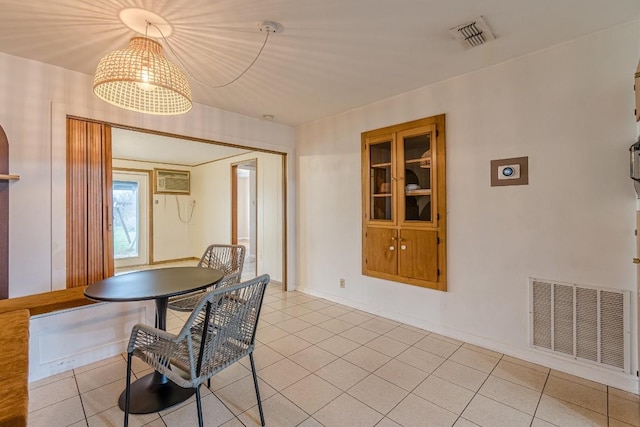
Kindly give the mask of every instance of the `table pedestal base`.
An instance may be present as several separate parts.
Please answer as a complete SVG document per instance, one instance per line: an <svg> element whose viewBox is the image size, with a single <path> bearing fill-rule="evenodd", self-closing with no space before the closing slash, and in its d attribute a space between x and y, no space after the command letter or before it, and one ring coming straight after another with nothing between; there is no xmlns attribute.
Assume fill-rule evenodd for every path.
<svg viewBox="0 0 640 427"><path fill-rule="evenodd" d="M157 412L184 401L193 395L197 391L193 388L183 388L177 385L158 372L154 372L143 377L137 380L131 384L131 391L130 414L144 414ZM119 398L118 405L124 412L126 391L123 391Z"/></svg>

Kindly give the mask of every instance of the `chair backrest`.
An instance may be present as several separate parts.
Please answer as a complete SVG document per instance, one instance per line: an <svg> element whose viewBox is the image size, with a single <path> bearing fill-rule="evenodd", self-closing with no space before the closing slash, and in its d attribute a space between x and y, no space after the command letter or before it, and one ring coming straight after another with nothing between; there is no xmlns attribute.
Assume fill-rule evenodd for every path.
<svg viewBox="0 0 640 427"><path fill-rule="evenodd" d="M198 264L199 267L212 268L222 270L225 276L238 275L238 280L236 283L239 283L239 278L241 276L245 257L245 247L240 245L213 244L207 247Z"/></svg>
<svg viewBox="0 0 640 427"><path fill-rule="evenodd" d="M194 309L179 335L183 337L189 336L191 341L192 375L192 380L195 384L203 382L217 372L242 358L254 350L255 342L255 333L265 291L270 279L269 275L265 274L237 285L218 288L204 295Z"/></svg>

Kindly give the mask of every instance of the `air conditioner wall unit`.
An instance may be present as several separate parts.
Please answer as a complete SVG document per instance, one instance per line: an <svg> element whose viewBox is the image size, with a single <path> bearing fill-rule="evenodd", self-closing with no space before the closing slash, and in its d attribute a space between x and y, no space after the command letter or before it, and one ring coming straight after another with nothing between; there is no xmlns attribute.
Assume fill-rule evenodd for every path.
<svg viewBox="0 0 640 427"><path fill-rule="evenodd" d="M182 170L158 169L154 169L155 180L154 181L154 194L169 194L190 195L190 172Z"/></svg>

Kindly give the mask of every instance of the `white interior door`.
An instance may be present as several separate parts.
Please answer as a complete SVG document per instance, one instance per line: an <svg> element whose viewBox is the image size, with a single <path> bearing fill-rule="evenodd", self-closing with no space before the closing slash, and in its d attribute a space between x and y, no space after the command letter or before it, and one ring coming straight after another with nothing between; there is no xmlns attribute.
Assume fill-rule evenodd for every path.
<svg viewBox="0 0 640 427"><path fill-rule="evenodd" d="M148 264L149 216L149 176L147 172L124 171L113 171L113 215L114 261L115 268L143 265Z"/></svg>

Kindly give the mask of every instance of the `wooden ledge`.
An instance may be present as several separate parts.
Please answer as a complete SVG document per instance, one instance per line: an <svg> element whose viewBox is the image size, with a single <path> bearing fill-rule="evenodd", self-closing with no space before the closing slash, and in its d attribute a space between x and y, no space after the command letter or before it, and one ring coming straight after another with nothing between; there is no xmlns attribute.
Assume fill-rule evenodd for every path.
<svg viewBox="0 0 640 427"><path fill-rule="evenodd" d="M69 309L91 304L95 303L95 301L90 300L84 296L85 286L61 290L31 295L15 298L0 300L0 313L23 309L29 310L31 316L36 315L49 313L55 311Z"/></svg>

